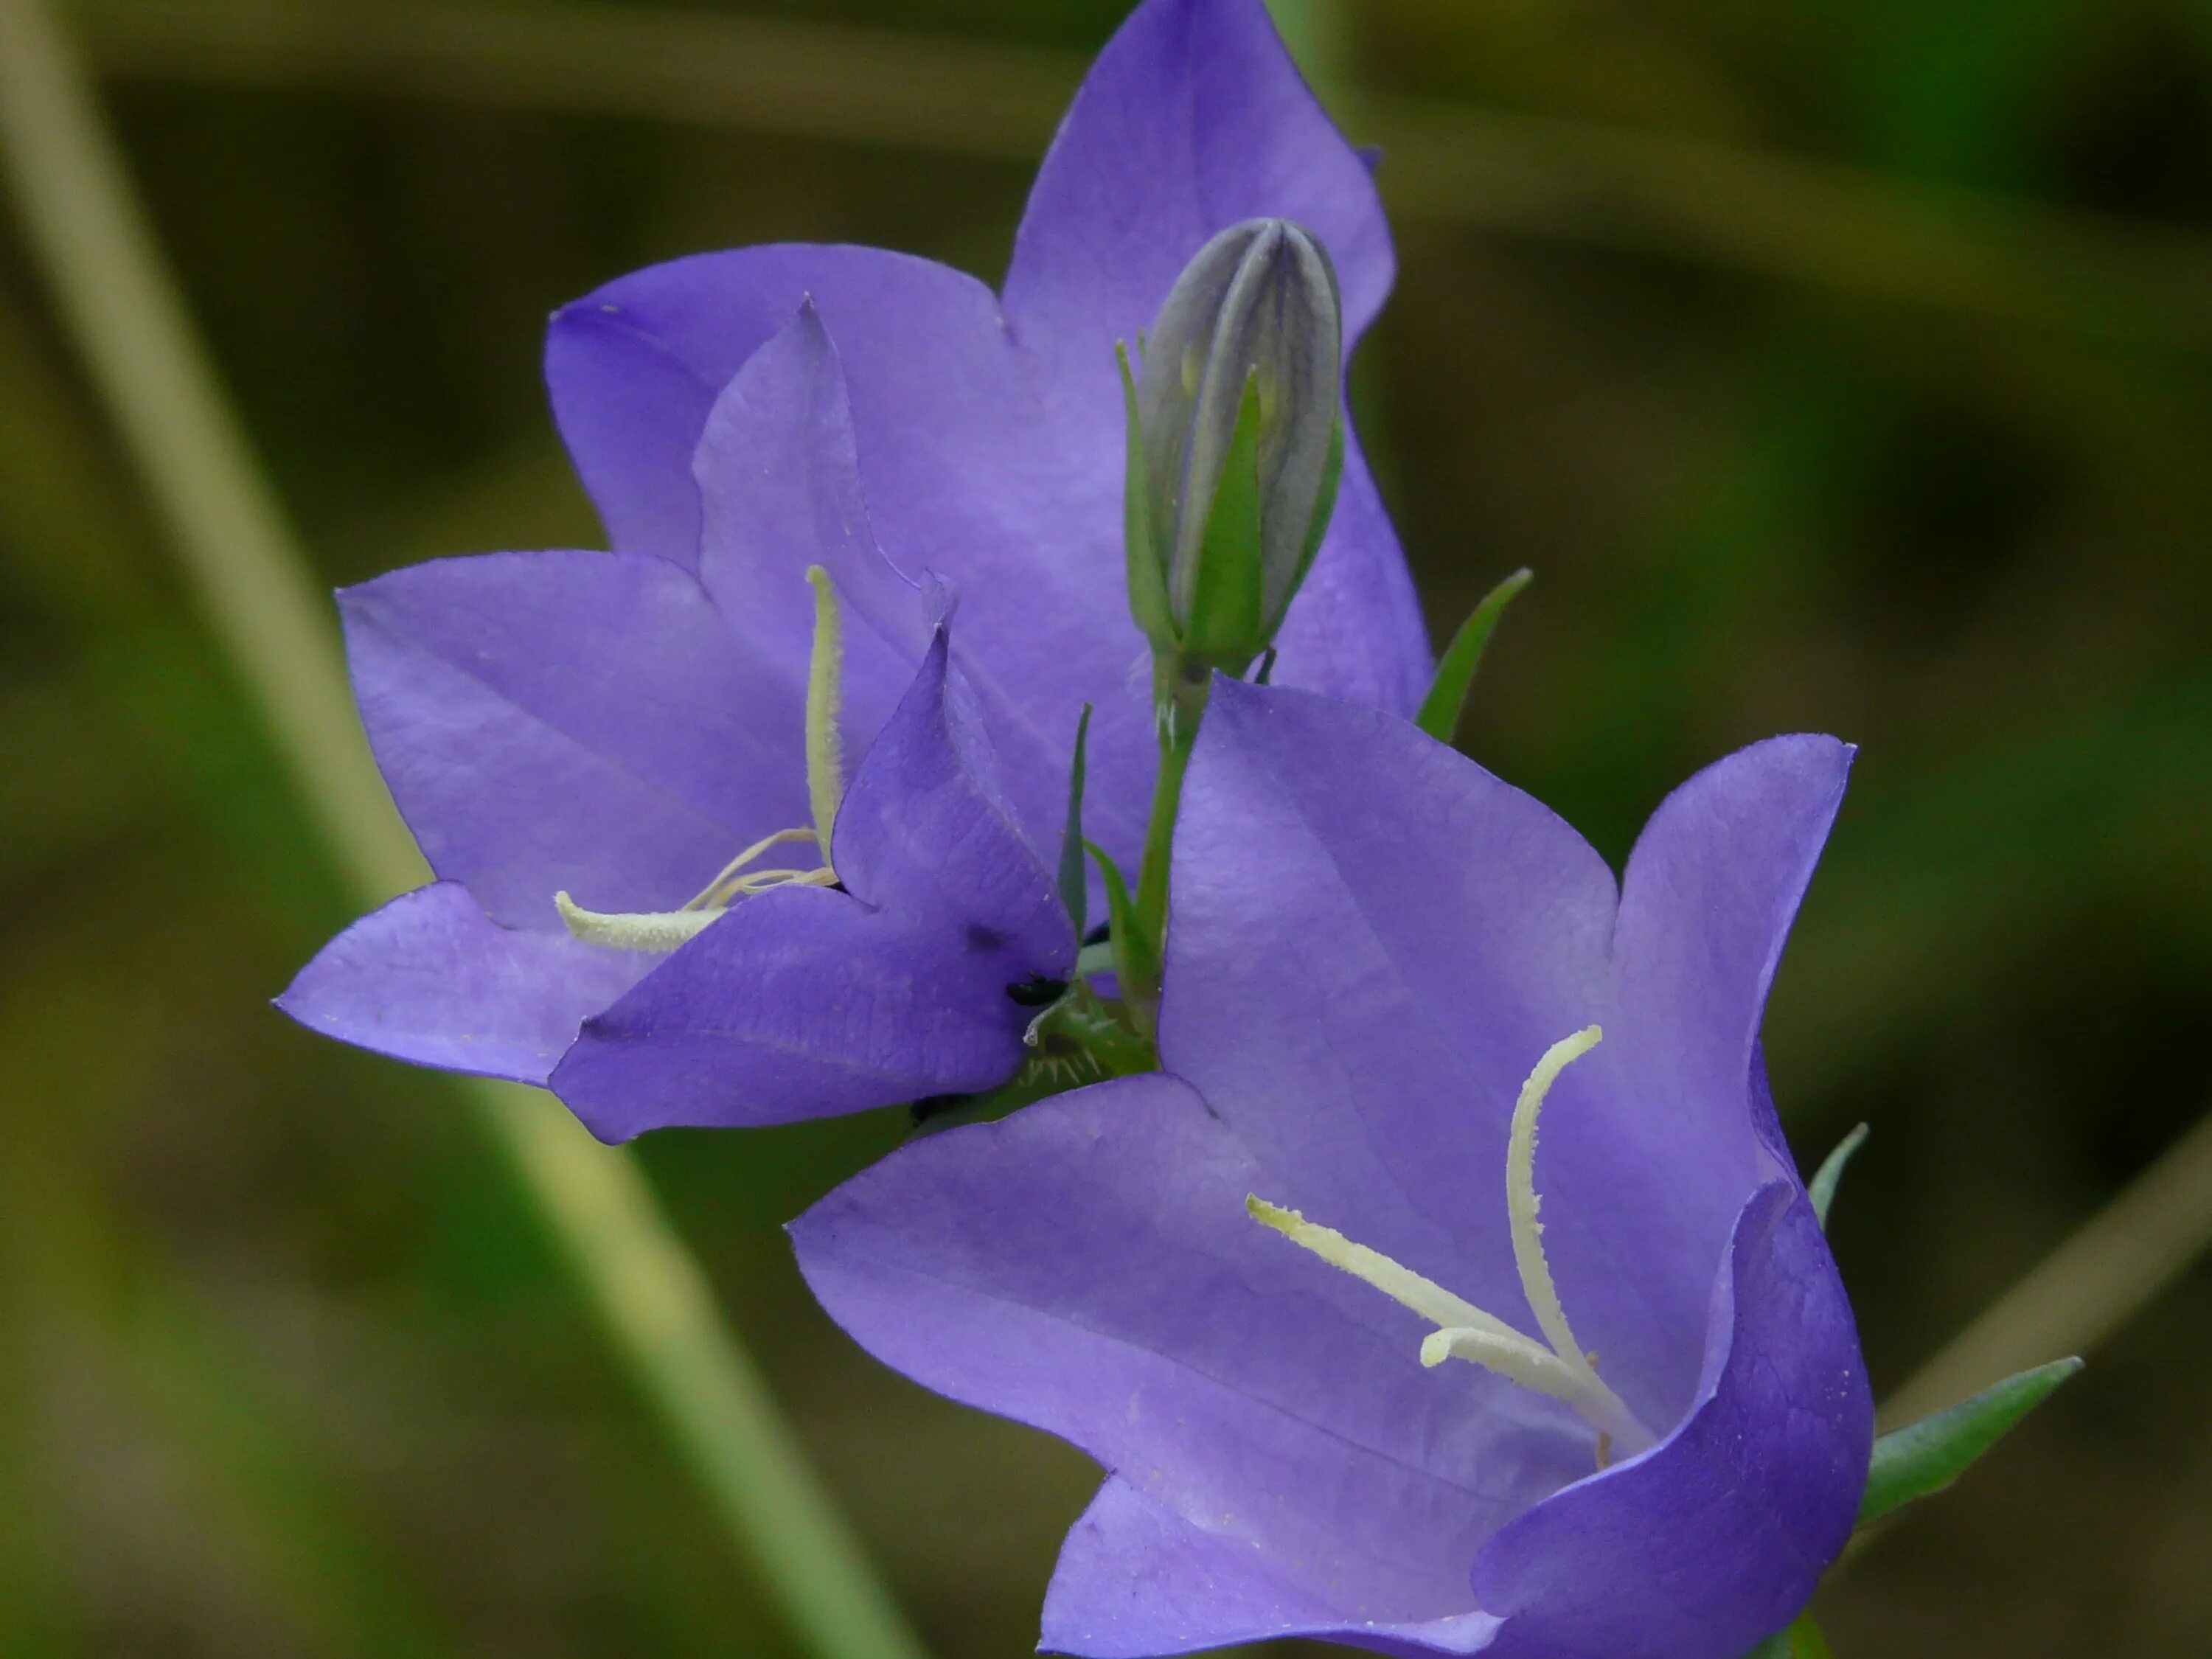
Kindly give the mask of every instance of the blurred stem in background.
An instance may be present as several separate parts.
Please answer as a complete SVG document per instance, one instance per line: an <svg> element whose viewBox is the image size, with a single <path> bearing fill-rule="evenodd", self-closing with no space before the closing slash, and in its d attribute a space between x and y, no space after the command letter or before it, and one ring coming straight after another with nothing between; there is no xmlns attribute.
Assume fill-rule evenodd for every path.
<svg viewBox="0 0 2212 1659"><path fill-rule="evenodd" d="M2093 1348L2133 1317L2212 1244L2212 1115L2195 1126L2152 1167L1951 1342L1887 1401L1883 1409L1884 1426L1897 1426L1955 1403L1997 1379L2054 1358Z"/></svg>
<svg viewBox="0 0 2212 1659"><path fill-rule="evenodd" d="M172 532L210 623L256 702L344 874L363 902L380 902L426 874L378 779L352 709L325 600L259 474L140 215L80 68L40 0L0 0L0 146L33 249L90 374ZM601 1147L547 1098L509 1085L464 1084L525 1181L613 1340L733 1534L802 1637L825 1659L916 1659L921 1650L812 1474L743 1349L717 1318L707 1279L672 1231L629 1155Z"/></svg>

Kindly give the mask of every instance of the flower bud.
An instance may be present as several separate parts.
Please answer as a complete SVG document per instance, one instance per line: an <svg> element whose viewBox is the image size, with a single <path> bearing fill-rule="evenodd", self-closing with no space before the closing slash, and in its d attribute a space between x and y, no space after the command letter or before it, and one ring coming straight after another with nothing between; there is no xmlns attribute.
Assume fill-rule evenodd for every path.
<svg viewBox="0 0 2212 1659"><path fill-rule="evenodd" d="M1254 219L1227 228L1206 243L1176 282L1144 346L1141 374L1128 392L1130 432L1127 517L1133 611L1160 653L1171 653L1191 666L1241 672L1269 645L1318 547L1333 506L1342 454L1340 300L1333 267L1317 237L1285 220Z"/></svg>

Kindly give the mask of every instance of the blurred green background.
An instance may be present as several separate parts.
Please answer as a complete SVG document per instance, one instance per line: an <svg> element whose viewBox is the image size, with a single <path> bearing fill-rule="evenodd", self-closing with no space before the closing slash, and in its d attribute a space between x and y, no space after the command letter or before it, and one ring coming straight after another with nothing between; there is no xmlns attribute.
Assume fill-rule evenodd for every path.
<svg viewBox="0 0 2212 1659"><path fill-rule="evenodd" d="M1357 376L1365 433L1439 633L1513 566L1538 570L1486 665L1465 745L1559 806L1616 860L1667 787L1731 746L1781 729L1831 729L1864 745L1855 786L1775 996L1767 1047L1787 1124L1807 1164L1862 1118L1876 1131L1844 1188L1834 1231L1879 1387L1893 1387L2203 1115L2212 926L2212 8L2197 0L1310 0L1283 15L1356 137L1382 139L1402 273ZM797 1652L607 1352L502 1161L442 1082L307 1036L266 1002L352 908L191 600L10 222L0 238L0 1651L9 1655L781 1656ZM94 62L157 226L279 489L331 585L441 553L598 541L544 410L537 361L545 313L615 273L690 250L793 237L894 245L997 279L1036 154L1115 0L803 0L678 11L506 0L86 0L64 10ZM2212 1653L2212 1273L2197 1265L2147 1306L2002 1453L1838 1576L1818 1605L1840 1656ZM1079 1455L924 1395L860 1357L806 1302L777 1224L901 1135L896 1115L763 1134L654 1136L642 1158L836 1491L939 1656L1024 1653L1058 1539L1094 1481Z"/></svg>

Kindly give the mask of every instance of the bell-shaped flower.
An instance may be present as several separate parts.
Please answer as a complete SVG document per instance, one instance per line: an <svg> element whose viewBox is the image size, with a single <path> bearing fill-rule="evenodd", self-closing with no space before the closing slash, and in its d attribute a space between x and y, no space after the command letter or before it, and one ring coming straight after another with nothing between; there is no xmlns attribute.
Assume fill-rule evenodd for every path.
<svg viewBox="0 0 2212 1659"><path fill-rule="evenodd" d="M1105 1466L1105 1485L1068 1536L1045 1601L1043 1648L1086 1656L1159 1655L1298 1634L1402 1655L1492 1653L1512 1659L1735 1659L1790 1621L1850 1534L1868 1472L1872 1410L1850 1309L1766 1094L1758 1028L1784 937L1843 792L1850 751L1831 738L1794 736L1757 744L1698 774L1659 807L1617 885L1601 857L1545 807L1390 716L1297 693L1218 683L1188 781L1160 1034L1164 1072L1100 1085L911 1145L831 1194L792 1228L802 1268L826 1309L877 1356L938 1391L1062 1435Z"/></svg>
<svg viewBox="0 0 2212 1659"><path fill-rule="evenodd" d="M1133 868L1157 762L1145 639L1129 619L1124 542L1125 404L1115 349L1148 327L1188 260L1219 230L1253 217L1292 220L1328 246L1340 282L1346 349L1376 313L1393 276L1389 236L1367 169L1302 82L1258 0L1145 0L1099 57L1042 164L1002 292L938 264L869 247L784 245L702 255L629 275L556 314L545 370L562 434L610 532L613 552L507 553L441 561L388 574L342 596L354 683L379 765L439 880L375 913L329 945L283 1000L311 1027L417 1062L546 1083L587 1020L593 1054L554 1085L604 1134L671 1123L745 1124L988 1086L1019 1058L922 1073L827 1051L813 1057L841 1085L818 1091L749 1045L708 1042L746 1021L762 964L741 918L769 896L793 914L820 897L762 890L852 881L807 764L814 566L829 574L846 617L836 737L845 754L865 754L933 648L915 586L941 576L962 595L950 667L992 750L1009 823L1034 847L1055 846L1066 810L1071 738L1091 704L1086 833ZM1350 434L1331 528L1278 636L1277 679L1381 707L1410 710L1425 686L1430 658L1401 553ZM831 929L781 956L833 983L844 938ZM871 1006L876 1023L936 1018L937 1001L901 1006L888 993Z"/></svg>

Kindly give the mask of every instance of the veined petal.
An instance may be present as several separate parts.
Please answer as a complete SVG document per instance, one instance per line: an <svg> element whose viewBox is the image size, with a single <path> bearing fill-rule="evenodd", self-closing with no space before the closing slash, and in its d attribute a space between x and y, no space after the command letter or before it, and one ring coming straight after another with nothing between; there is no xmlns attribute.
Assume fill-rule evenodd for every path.
<svg viewBox="0 0 2212 1659"><path fill-rule="evenodd" d="M660 559L568 551L499 554L437 561L392 573L341 594L351 673L364 723L388 787L439 877L462 882L495 921L556 932L555 890L599 912L654 912L682 905L737 848L805 817L801 687L750 658L692 574Z"/></svg>
<svg viewBox="0 0 2212 1659"><path fill-rule="evenodd" d="M1704 1375L1692 1413L1653 1451L1551 1497L1489 1540L1474 1565L1474 1586L1486 1610L1504 1616L1516 1651L1603 1654L1620 1659L1698 1659L1742 1652L1794 1617L1850 1537L1874 1435L1871 1400L1848 1301L1809 1205L1792 1182L1761 1188L1738 1217L1713 1293Z"/></svg>
<svg viewBox="0 0 2212 1659"><path fill-rule="evenodd" d="M980 1091L1007 1079L1025 1057L1021 1035L1035 1011L1008 996L1008 987L1068 975L1078 946L1052 877L995 787L987 736L960 705L941 629L913 686L856 772L836 823L832 860L848 891L792 886L744 899L587 1027L552 1085L596 1134L616 1140L659 1127L757 1125L866 1109L941 1093Z"/></svg>
<svg viewBox="0 0 2212 1659"><path fill-rule="evenodd" d="M278 1007L305 1026L359 1047L419 1064L543 1085L586 1018L614 1001L652 967L653 957L592 948L561 934L504 928L491 921L459 884L447 881L406 894L358 921L325 947L277 1000Z"/></svg>
<svg viewBox="0 0 2212 1659"><path fill-rule="evenodd" d="M1369 1650L1397 1655L1473 1655L1486 1650L1501 1622L1475 1612L1414 1624L1369 1622L1350 1625L1298 1577L1272 1572L1267 1561L1234 1536L1213 1533L1154 1504L1119 1477L1109 1477L1067 1537L1046 1595L1040 1650L1102 1659L1133 1659L1199 1651L1231 1644L1299 1636L1352 1642Z"/></svg>
<svg viewBox="0 0 2212 1659"><path fill-rule="evenodd" d="M1310 228L1324 241L1341 282L1347 347L1378 311L1395 269L1387 227L1367 164L1340 133L1303 81L1260 0L1145 0L1095 60L1041 168L1029 201L1005 288L1006 315L1020 337L1045 362L1056 385L1080 385L1086 401L1112 397L1113 345L1147 327L1186 263L1212 234L1245 218L1281 217Z"/></svg>
<svg viewBox="0 0 2212 1659"><path fill-rule="evenodd" d="M1469 1367L1425 1371L1416 1359L1425 1322L1350 1277L1328 1270L1247 1218L1244 1194L1282 1188L1283 1171L1265 1166L1186 1084L1157 1073L1060 1095L1013 1115L915 1142L842 1188L791 1228L803 1273L830 1315L881 1359L953 1398L1049 1429L1082 1448L1161 1510L1218 1540L1200 1560L1233 1549L1261 1576L1298 1585L1338 1624L1425 1622L1475 1612L1465 1575L1476 1547L1504 1520L1591 1468L1589 1429L1565 1407Z"/></svg>
<svg viewBox="0 0 2212 1659"><path fill-rule="evenodd" d="M866 747L902 696L929 643L930 633L917 584L894 567L876 542L872 515L861 489L849 398L840 362L813 301L808 300L757 349L725 387L709 411L691 464L704 518L701 578L733 630L794 683L808 677L816 608L805 572L818 565L834 580L847 627L841 678L848 745L855 754Z"/></svg>
<svg viewBox="0 0 2212 1659"><path fill-rule="evenodd" d="M1507 1224L1505 1153L1513 1105L1537 1056L1601 1014L1614 887L1601 859L1553 812L1395 717L1294 692L1218 682L1188 778L1175 849L1174 899L1160 1037L1163 1064L1189 1079L1258 1154L1291 1172L1287 1185L1261 1194L1299 1207L1491 1313L1530 1329ZM1584 1117L1576 1073L1604 1064L1604 1050L1571 1067L1551 1107L1547 1162L1561 1143L1600 1130Z"/></svg>

